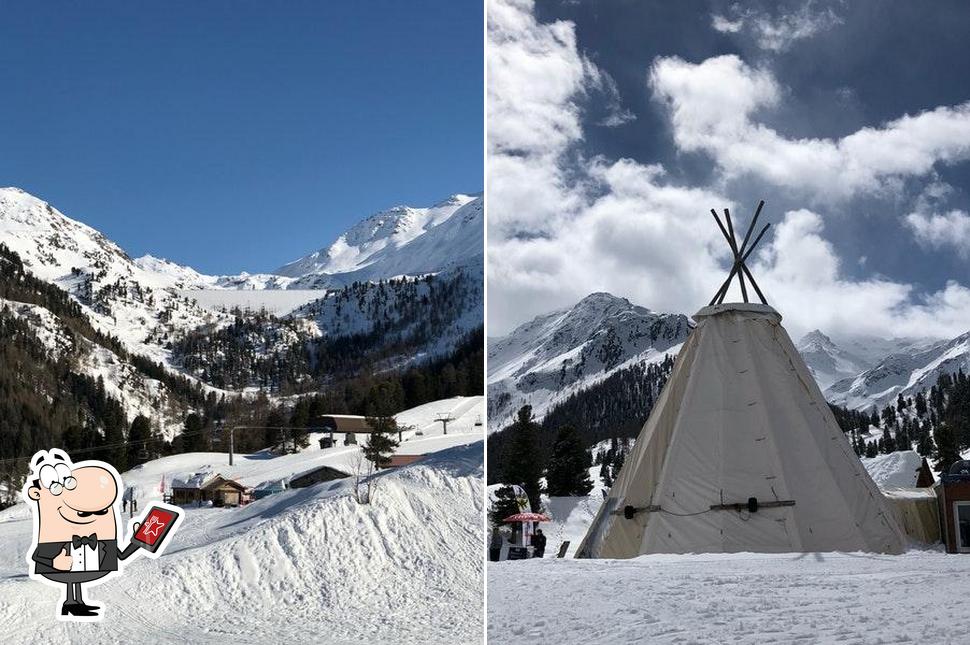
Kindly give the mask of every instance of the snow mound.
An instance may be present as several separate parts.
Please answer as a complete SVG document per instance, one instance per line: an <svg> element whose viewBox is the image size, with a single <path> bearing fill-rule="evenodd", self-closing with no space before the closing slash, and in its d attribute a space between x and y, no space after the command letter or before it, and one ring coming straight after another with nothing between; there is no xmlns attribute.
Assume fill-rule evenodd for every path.
<svg viewBox="0 0 970 645"><path fill-rule="evenodd" d="M331 642L359 642L362 637L399 642L471 642L481 640L480 591L483 577L481 553L482 448L480 444L445 451L420 464L381 476L372 505L359 505L351 499L349 483L317 487L313 496L287 507L285 498L260 500L245 510L263 520L243 534L185 553L163 568L146 601L154 606L170 605L173 612L197 625L220 624L223 634L232 638L249 633L258 617L243 615L225 617L225 607L249 607L255 598L261 598L260 613L270 611L279 629L322 624ZM300 632L275 632L274 639L300 638ZM304 496L304 491L292 491L285 497Z"/></svg>
<svg viewBox="0 0 970 645"><path fill-rule="evenodd" d="M922 458L915 451L909 450L890 453L871 458L865 458L861 460L875 483L882 489L894 487L915 487Z"/></svg>
<svg viewBox="0 0 970 645"><path fill-rule="evenodd" d="M106 605L103 623L74 625L52 621L57 591L13 574L23 569L23 552L18 548L0 556L0 605L8 642L35 642L37 624L45 624L45 639L54 642L140 642L247 643L324 642L340 645L352 643L479 643L483 640L482 585L483 444L479 441L433 453L419 463L379 474L372 505L358 505L351 496L351 482L344 480L278 493L239 509L190 509L166 554L155 562L136 557L123 575L89 591L90 597ZM29 532L29 522L0 523L0 537L23 542Z"/></svg>

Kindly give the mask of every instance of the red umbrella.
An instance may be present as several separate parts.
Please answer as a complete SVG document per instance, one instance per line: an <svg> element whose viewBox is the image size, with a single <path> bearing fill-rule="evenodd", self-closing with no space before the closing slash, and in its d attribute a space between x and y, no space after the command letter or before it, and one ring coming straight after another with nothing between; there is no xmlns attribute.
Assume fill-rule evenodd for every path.
<svg viewBox="0 0 970 645"><path fill-rule="evenodd" d="M523 512L504 518L503 522L546 522L551 521L551 518L541 513Z"/></svg>

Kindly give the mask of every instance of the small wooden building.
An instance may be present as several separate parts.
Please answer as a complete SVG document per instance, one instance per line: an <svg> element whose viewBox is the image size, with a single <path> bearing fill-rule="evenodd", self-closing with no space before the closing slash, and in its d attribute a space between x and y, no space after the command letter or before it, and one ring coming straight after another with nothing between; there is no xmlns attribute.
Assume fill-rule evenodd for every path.
<svg viewBox="0 0 970 645"><path fill-rule="evenodd" d="M289 482L289 488L305 488L323 482L350 477L349 474L328 466L322 466L317 468L310 470L293 477Z"/></svg>
<svg viewBox="0 0 970 645"><path fill-rule="evenodd" d="M217 474L211 477L206 473L195 473L188 477L173 479L171 487L171 499L174 504L195 504L200 505L204 502L210 502L215 506L240 506L250 501L250 492L248 488L240 483Z"/></svg>
<svg viewBox="0 0 970 645"><path fill-rule="evenodd" d="M321 431L330 433L332 439L334 433L368 433L373 432L373 429L367 421L366 417L357 415L325 415L318 418Z"/></svg>
<svg viewBox="0 0 970 645"><path fill-rule="evenodd" d="M940 476L937 491L943 540L949 553L970 553L970 460L957 461L947 473Z"/></svg>

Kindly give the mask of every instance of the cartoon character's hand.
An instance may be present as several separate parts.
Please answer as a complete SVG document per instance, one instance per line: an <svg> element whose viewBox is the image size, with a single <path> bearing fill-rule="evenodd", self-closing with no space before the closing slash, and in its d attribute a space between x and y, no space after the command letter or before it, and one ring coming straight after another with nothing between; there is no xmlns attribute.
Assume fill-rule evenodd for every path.
<svg viewBox="0 0 970 645"><path fill-rule="evenodd" d="M134 536L138 531L140 527L140 523L135 521L132 525L132 536Z"/></svg>
<svg viewBox="0 0 970 645"><path fill-rule="evenodd" d="M71 570L73 563L73 557L70 555L68 547L64 547L63 552L53 558L52 564L55 569L62 571L67 571Z"/></svg>

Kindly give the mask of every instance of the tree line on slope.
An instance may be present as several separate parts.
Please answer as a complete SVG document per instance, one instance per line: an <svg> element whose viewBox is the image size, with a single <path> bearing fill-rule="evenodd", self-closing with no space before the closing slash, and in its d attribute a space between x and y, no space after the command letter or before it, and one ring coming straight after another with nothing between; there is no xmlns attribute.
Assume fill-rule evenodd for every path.
<svg viewBox="0 0 970 645"><path fill-rule="evenodd" d="M310 333L304 320L277 317L265 312L244 312L236 309L233 323L220 327L204 327L189 331L181 338L171 342L173 358L187 373L222 389L259 388L282 395L311 392L325 385L377 367L390 369L413 360L437 340L451 335L458 321L476 299L474 283L463 272L448 276L429 275L422 278L401 278L374 282L355 282L299 309L300 317L316 318L328 333L317 337Z"/></svg>
<svg viewBox="0 0 970 645"><path fill-rule="evenodd" d="M601 441L619 438L635 438L646 420L673 367L674 359L667 356L661 363L637 364L617 370L605 379L573 394L549 410L535 432L535 448L531 457L542 469L548 461L560 428L573 427L585 449ZM516 447L517 433L514 429L521 426L521 409L515 423L489 436L487 442L488 484L501 483L510 454L522 449Z"/></svg>
<svg viewBox="0 0 970 645"><path fill-rule="evenodd" d="M842 429L848 435L857 455L869 458L898 451L914 450L923 457L933 458L936 471L944 471L960 458L960 452L970 450L970 378L960 369L955 374L942 373L928 392L920 391L910 398L898 394L895 404L888 404L879 413L874 407L868 411L855 411L836 406L831 406ZM881 436L870 438L872 431L881 429Z"/></svg>
<svg viewBox="0 0 970 645"><path fill-rule="evenodd" d="M291 450L307 445L306 430L279 430L312 426L314 418L324 414L356 414L380 418L386 409L400 410L443 398L483 394L484 331L480 328L469 334L449 356L402 370L368 370L356 376L332 382L314 394L275 404L264 392L253 398L190 391L183 430L170 441L163 440L157 421L139 415L129 423L121 403L106 390L103 378L94 379L80 372L69 355L56 356L35 333L31 325L3 307L0 316L0 378L0 507L11 503L20 490L27 467L27 458L37 450L60 447L76 457L106 460L122 472L143 462L166 455L199 450L228 450L228 430L233 424L275 428L236 433L236 451L245 452L275 446ZM145 368L164 377L164 368L144 358Z"/></svg>
<svg viewBox="0 0 970 645"><path fill-rule="evenodd" d="M656 399L656 394L670 372L672 363L649 379L650 371L633 369L574 394L564 403L553 408L540 424L534 420L530 406L522 406L513 423L488 438L488 484L515 484L522 487L533 510L540 511L540 495L585 495L589 490L583 485L559 486L558 482L577 482L587 475L590 463L600 466L598 475L604 487L611 487L630 449L629 439L637 437ZM920 455L933 458L936 471L943 471L960 458L961 451L970 450L970 378L961 370L954 374L943 373L927 393L921 391L912 397L897 397L896 405L887 405L881 412L852 410L830 404L830 408L859 457L870 457L899 450L916 450ZM515 497L510 487L499 488L492 519L498 524ZM608 414L596 415L605 410L637 410L637 418L616 420ZM589 454L589 447L601 441L604 435L609 438L608 446ZM877 439L867 439L873 428L882 428L882 436ZM616 400L632 396L641 396L640 401ZM561 443L563 435L577 439ZM644 378L640 384L629 381Z"/></svg>

